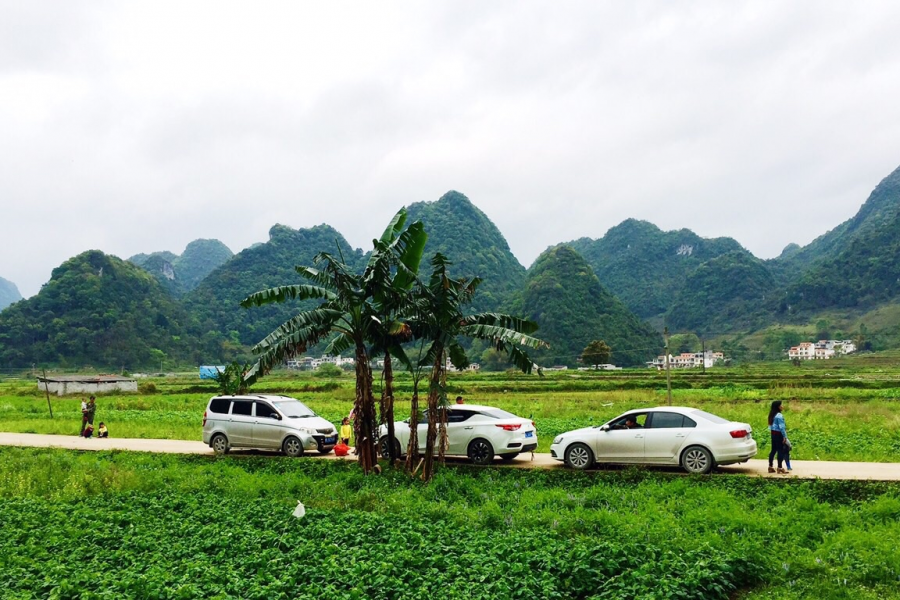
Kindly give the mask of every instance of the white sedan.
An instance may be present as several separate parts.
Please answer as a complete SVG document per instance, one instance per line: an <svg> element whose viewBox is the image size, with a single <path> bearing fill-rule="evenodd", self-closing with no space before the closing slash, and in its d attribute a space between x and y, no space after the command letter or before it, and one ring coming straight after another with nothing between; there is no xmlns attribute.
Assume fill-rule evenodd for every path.
<svg viewBox="0 0 900 600"><path fill-rule="evenodd" d="M522 452L531 452L538 446L536 427L532 421L494 407L465 404L447 408L447 432L448 444L446 455L466 456L475 464L482 465L491 463L496 455L507 461L513 459ZM399 456L407 451L410 435L410 420L394 423L395 433L394 445ZM424 411L417 425L418 446L420 451L425 450L428 421ZM383 424L379 429L379 451L386 459L389 455L388 446L387 427Z"/></svg>
<svg viewBox="0 0 900 600"><path fill-rule="evenodd" d="M746 462L757 453L757 445L752 436L752 427L748 424L729 421L699 409L680 407L659 407L629 411L602 425L570 431L556 437L551 446L551 458L562 461L570 468L586 469L597 463L661 465L679 465L690 473L708 473L714 466Z"/></svg>

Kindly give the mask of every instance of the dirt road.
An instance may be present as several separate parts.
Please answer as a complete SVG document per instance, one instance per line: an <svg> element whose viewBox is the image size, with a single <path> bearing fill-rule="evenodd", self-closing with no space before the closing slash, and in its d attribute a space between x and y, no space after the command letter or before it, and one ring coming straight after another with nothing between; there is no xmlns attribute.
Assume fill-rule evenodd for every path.
<svg viewBox="0 0 900 600"><path fill-rule="evenodd" d="M81 450L118 450L184 454L213 454L211 449L199 441L156 439L81 438L77 436L67 436L14 433L0 433L0 446L47 447ZM833 479L848 480L900 481L900 463L864 463L792 460L793 471L791 475L768 475L766 460L755 459L741 465L721 467L716 472L754 476ZM551 458L549 454L537 453L533 455L525 454L508 463L497 461L495 465L522 468L563 468L562 463ZM338 458L332 453L324 456L313 453L308 455L322 459L343 460L354 460L354 457ZM248 454L276 455L277 453L249 451L234 451L235 455Z"/></svg>

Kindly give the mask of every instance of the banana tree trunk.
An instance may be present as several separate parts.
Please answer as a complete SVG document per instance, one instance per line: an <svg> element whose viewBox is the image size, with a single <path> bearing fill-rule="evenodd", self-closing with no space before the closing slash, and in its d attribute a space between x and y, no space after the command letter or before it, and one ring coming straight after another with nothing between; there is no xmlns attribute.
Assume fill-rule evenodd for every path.
<svg viewBox="0 0 900 600"><path fill-rule="evenodd" d="M440 419L439 410L439 402L441 375L444 367L443 360L443 352L439 352L432 367L428 396L428 423L422 479L428 483L434 476L434 468L435 448L438 430L437 424Z"/></svg>
<svg viewBox="0 0 900 600"><path fill-rule="evenodd" d="M391 467L399 458L398 453L398 449L393 442L396 439L395 432L393 375L391 353L386 351L384 359L384 385L381 402L381 421L386 424L388 445L387 446Z"/></svg>
<svg viewBox="0 0 900 600"><path fill-rule="evenodd" d="M366 475L372 472L377 465L376 442L376 424L375 403L372 389L373 385L372 373L367 354L363 345L358 343L355 350L356 370L356 397L354 411L355 417L354 426L356 441L356 450L359 463Z"/></svg>
<svg viewBox="0 0 900 600"><path fill-rule="evenodd" d="M418 386L419 384L418 377L414 381L413 393L411 400L410 421L409 419L410 431L409 443L407 449L407 457L405 467L406 473L413 477L418 466L419 459L418 442L418 426L419 404Z"/></svg>

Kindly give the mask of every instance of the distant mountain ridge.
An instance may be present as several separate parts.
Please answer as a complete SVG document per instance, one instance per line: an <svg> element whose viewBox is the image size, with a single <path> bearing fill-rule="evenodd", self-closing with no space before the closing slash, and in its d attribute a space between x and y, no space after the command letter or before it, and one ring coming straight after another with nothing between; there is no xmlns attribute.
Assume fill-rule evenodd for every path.
<svg viewBox="0 0 900 600"><path fill-rule="evenodd" d="M535 262L527 273L525 286L518 299L513 302L514 312L537 322L541 328L537 335L550 344L550 349L533 352L534 358L544 366L557 365L577 366L577 359L592 340L603 340L612 348L612 361L617 364L627 366L641 365L663 349L661 336L629 310L621 301L605 290L585 259L572 248L562 245L546 250Z"/></svg>
<svg viewBox="0 0 900 600"><path fill-rule="evenodd" d="M778 258L760 261L732 238L703 238L686 229L665 232L648 222L628 218L598 239L584 238L549 248L527 271L510 252L508 243L493 222L464 195L453 190L435 201L410 204L410 221L421 219L429 236L423 264L437 251L452 260L451 275L484 278L471 310L502 310L534 317L541 327L538 336L552 341L553 349L543 358L569 364L590 340L603 338L623 364L640 364L645 356L616 354L625 350L658 351L658 333L666 325L671 333L694 332L705 336L742 335L774 326L807 323L840 310L843 315L876 311L889 316L900 299L900 167L879 183L854 217L803 247L790 243ZM249 294L270 287L301 282L293 267L310 264L318 252L340 253L352 268L361 270L366 254L351 247L338 231L326 224L304 229L274 225L267 240L226 258L230 250L214 240L196 240L179 256L164 251L131 258L145 270L95 250L66 261L36 296L0 312L0 367L19 366L38 361L61 364L71 361L122 362L117 356L143 362L160 354L220 362L248 355L246 350L303 307L289 303L245 310L238 303ZM90 288L110 281L89 277L91 270L115 273L113 280L132 282L122 286ZM123 295L114 306L91 304L91 293ZM99 315L116 315L121 325L85 316L86 305ZM896 321L877 316L876 327L894 331ZM98 326L115 332L115 342L99 337ZM139 297L150 303L149 314L158 327L146 329L148 310ZM900 335L882 335L899 346ZM88 350L98 344L112 353Z"/></svg>
<svg viewBox="0 0 900 600"><path fill-rule="evenodd" d="M12 282L0 277L0 311L1 311L8 306L22 299L22 297L16 285Z"/></svg>
<svg viewBox="0 0 900 600"><path fill-rule="evenodd" d="M526 269L513 255L505 238L493 222L464 195L455 191L450 191L434 202L417 202L407 207L410 222L421 220L428 235L424 258L425 264L438 251L454 262L450 269L454 277L481 277L483 281L471 307L472 312L496 310L523 286Z"/></svg>
<svg viewBox="0 0 900 600"><path fill-rule="evenodd" d="M279 224L270 228L268 241L243 250L202 280L197 287L185 295L183 302L186 309L192 316L192 331L203 340L209 354L216 355L222 344L240 344L251 346L260 341L277 327L297 313L301 306L310 306L291 302L248 309L240 308L240 302L252 293L273 287L308 282L295 271L296 266L314 266L313 258L322 251L337 256L342 255L345 262L355 268L362 269L364 258L362 250L353 249L343 236L328 224L296 230Z"/></svg>
<svg viewBox="0 0 900 600"><path fill-rule="evenodd" d="M663 231L650 222L628 219L610 230L600 239L582 238L567 243L588 261L602 284L640 317L649 318L663 314L670 308L673 298L680 293L686 277L704 262L732 252L751 254L732 238L702 238L689 230Z"/></svg>
<svg viewBox="0 0 900 600"><path fill-rule="evenodd" d="M150 274L130 263L96 250L90 250L70 259L54 269L50 280L37 295L11 306L0 313L0 365L21 367L33 364L88 365L111 366L159 364L160 359L171 356L184 360L192 355L182 336L183 311Z"/></svg>
<svg viewBox="0 0 900 600"><path fill-rule="evenodd" d="M233 252L223 243L214 239L200 239L190 242L180 256L168 251L155 252L150 254L140 254L130 257L129 261L143 268L155 276L164 288L174 295L179 296L192 290L212 271L226 262L233 256Z"/></svg>

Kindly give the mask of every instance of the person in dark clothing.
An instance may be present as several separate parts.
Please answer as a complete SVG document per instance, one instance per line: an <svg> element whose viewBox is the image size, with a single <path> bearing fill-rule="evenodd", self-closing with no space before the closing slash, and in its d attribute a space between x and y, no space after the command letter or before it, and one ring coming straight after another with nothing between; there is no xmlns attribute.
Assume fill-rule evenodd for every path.
<svg viewBox="0 0 900 600"><path fill-rule="evenodd" d="M782 412L783 410L782 401L776 400L771 403L768 419L768 426L771 436L771 449L768 458L768 472L773 473L786 474L789 472L782 467L787 455L787 448L786 443L788 439L786 433L785 421ZM777 455L777 472L773 465L773 460Z"/></svg>

